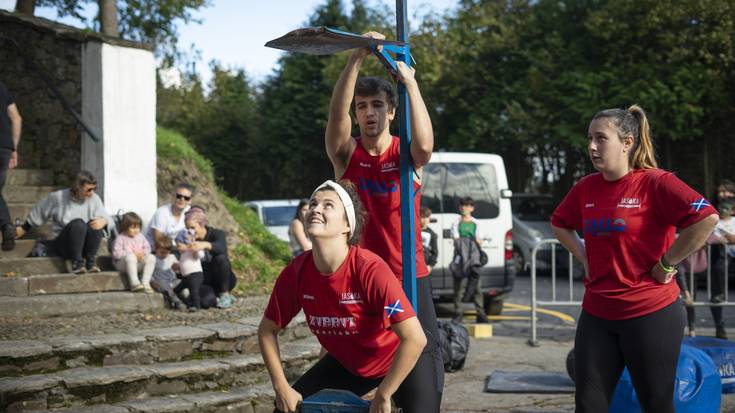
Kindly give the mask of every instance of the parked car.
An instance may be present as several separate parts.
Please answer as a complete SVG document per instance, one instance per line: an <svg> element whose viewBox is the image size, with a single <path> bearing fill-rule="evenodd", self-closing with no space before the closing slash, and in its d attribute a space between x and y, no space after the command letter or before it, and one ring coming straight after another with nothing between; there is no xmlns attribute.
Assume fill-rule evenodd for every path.
<svg viewBox="0 0 735 413"><path fill-rule="evenodd" d="M500 156L492 154L435 152L428 164L423 167L421 198L421 205L428 207L433 211L430 226L438 236L438 260L430 275L434 298L438 301L453 301L453 277L449 268L454 252L454 241L451 234L451 225L460 218L458 206L461 198L469 196L475 200L475 209L473 215L478 220L478 229L482 239L482 248L488 256L488 263L480 269L481 288L485 293L484 303L486 312L492 315L500 314L505 297L512 291L515 278L515 268L512 261L512 219L510 197L512 193L508 188L507 178L503 160Z"/></svg>
<svg viewBox="0 0 735 413"><path fill-rule="evenodd" d="M244 205L252 209L256 214L260 220L270 232L280 239L289 242L288 229L296 213L296 209L300 200L298 199L286 199L284 200L258 200L245 202Z"/></svg>
<svg viewBox="0 0 735 413"><path fill-rule="evenodd" d="M551 196L546 194L524 193L514 193L511 199L513 214L513 250L514 262L517 274L526 274L530 273L533 249L545 239L556 239L550 224L551 215L556 207ZM547 272L551 270L552 260L552 250L553 244L543 244L536 255L537 271L542 272ZM557 244L556 249L557 276L567 276L569 255L566 249ZM575 278L581 278L583 271L582 264L575 260L573 268Z"/></svg>

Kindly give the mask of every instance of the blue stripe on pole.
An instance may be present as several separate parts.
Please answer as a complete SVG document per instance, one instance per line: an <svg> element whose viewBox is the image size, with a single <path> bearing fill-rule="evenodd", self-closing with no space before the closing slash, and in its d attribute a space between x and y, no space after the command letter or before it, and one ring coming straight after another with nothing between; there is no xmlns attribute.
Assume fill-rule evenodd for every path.
<svg viewBox="0 0 735 413"><path fill-rule="evenodd" d="M410 106L408 94L404 84L399 82L398 86L399 104L400 168L401 206L402 254L402 266L403 288L417 314L419 310L417 306L416 293L416 247L414 209L413 170L413 163L410 150L411 136L410 113ZM405 54L398 54L396 59L410 65L410 47L408 41L407 0L396 0L396 14L397 40L406 44L405 49Z"/></svg>

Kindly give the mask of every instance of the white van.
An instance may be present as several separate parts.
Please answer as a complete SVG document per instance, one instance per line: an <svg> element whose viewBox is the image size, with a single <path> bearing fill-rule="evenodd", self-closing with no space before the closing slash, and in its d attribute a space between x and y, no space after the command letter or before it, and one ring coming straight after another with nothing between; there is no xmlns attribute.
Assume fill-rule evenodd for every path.
<svg viewBox="0 0 735 413"><path fill-rule="evenodd" d="M483 249L488 256L488 262L480 271L481 286L485 296L485 309L488 314L497 315L502 311L503 300L513 288L516 270L513 264L512 220L510 197L513 193L509 190L503 159L496 154L441 152L434 152L430 161L423 169L421 196L421 206L430 208L432 212L430 227L438 236L438 252L437 263L430 276L435 300L442 301L453 301L453 281L449 265L453 259L454 243L451 233L451 225L459 219L459 200L464 197L472 197L475 203L473 215L477 220Z"/></svg>
<svg viewBox="0 0 735 413"><path fill-rule="evenodd" d="M255 212L259 219L265 226L267 230L280 239L287 242L289 241L288 230L291 223L295 216L297 207L300 201L299 199L284 199L280 200L257 200L245 202L244 205L250 208Z"/></svg>

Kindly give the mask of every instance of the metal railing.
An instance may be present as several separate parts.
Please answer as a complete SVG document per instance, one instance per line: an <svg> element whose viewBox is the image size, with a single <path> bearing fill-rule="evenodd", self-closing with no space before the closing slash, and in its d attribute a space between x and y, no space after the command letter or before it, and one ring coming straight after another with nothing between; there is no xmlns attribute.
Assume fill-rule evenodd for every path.
<svg viewBox="0 0 735 413"><path fill-rule="evenodd" d="M59 101L62 106L84 130L94 142L99 142L99 139L97 135L84 121L81 116L72 106L68 101L54 85L44 71L27 52L25 49L21 48L19 44L12 38L0 35L0 40L5 41L12 45L18 54L22 57L29 68L37 74L51 92L55 98Z"/></svg>
<svg viewBox="0 0 735 413"><path fill-rule="evenodd" d="M531 268L531 332L528 344L532 346L538 346L537 331L537 321L538 307L542 306L551 307L577 307L583 303L574 299L574 264L575 260L572 254L564 249L569 256L567 272L568 280L568 300L557 300L557 274L556 245L561 245L557 239L544 239L537 244L532 251ZM544 249L544 245L551 245L551 300L539 300L537 296L537 251ZM694 301L693 305L700 307L723 306L735 306L735 302L729 302L728 287L728 261L724 247L723 250L724 264L723 301L716 303L709 301ZM708 298L712 296L712 245L707 245L707 265L706 274L707 294ZM696 290L695 275L694 268L695 263L691 262L687 273L688 283L687 287L694 300Z"/></svg>

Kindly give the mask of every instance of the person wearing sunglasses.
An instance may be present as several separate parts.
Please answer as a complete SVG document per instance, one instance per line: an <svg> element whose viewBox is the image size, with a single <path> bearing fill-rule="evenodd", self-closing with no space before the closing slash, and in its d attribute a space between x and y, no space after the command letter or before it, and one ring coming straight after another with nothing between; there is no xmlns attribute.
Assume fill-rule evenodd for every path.
<svg viewBox="0 0 735 413"><path fill-rule="evenodd" d="M155 246L155 241L164 238L168 238L175 244L175 238L178 233L185 229L184 215L190 209L194 190L190 183L182 182L175 187L174 195L171 203L162 206L158 208L151 219L145 232L150 244Z"/></svg>
<svg viewBox="0 0 735 413"><path fill-rule="evenodd" d="M52 232L53 240L45 244L48 248L48 254L57 255L72 261L72 273L100 272L96 264L96 256L102 239L105 235L108 223L112 222L102 201L95 191L97 187L97 180L90 172L82 170L76 176L70 188L59 190L51 193L35 205L29 213L24 224L16 228L16 237L21 238L33 227L41 226L48 221L52 221Z"/></svg>

